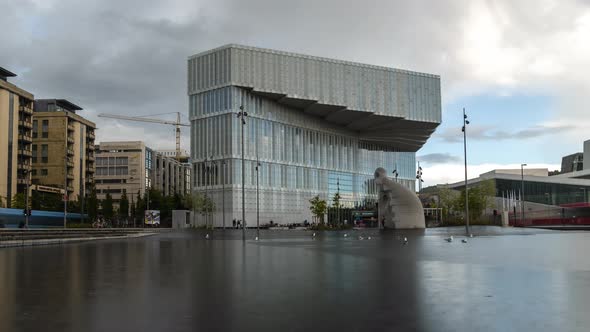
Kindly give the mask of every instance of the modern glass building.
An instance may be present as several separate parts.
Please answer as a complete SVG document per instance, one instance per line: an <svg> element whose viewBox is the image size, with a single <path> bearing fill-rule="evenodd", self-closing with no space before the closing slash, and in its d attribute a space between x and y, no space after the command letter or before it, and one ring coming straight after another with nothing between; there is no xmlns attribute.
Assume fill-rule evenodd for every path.
<svg viewBox="0 0 590 332"><path fill-rule="evenodd" d="M260 203L260 224L273 222L282 224L312 220L308 201L317 194L330 201L336 192L341 193L343 206L360 208L376 200L377 190L373 182L373 173L377 167L385 167L390 173L397 168L400 182L413 189L415 184L415 153L426 141L441 121L440 77L434 75L238 45L228 45L192 56L188 60L188 89L191 126L191 155L193 170L193 191L214 198L213 224L218 227L223 225L222 214L225 205L225 224L230 227L233 219L241 219L241 193L242 175L245 179L247 226L254 226L256 222L256 184L258 163ZM241 166L241 123L237 115L242 105L246 114L244 131L245 175Z"/></svg>

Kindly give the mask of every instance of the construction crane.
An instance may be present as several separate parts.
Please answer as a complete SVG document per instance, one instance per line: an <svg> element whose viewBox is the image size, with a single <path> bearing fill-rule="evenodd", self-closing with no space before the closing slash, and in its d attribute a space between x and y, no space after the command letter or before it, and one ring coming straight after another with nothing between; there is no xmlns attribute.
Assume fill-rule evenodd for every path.
<svg viewBox="0 0 590 332"><path fill-rule="evenodd" d="M155 115L160 115L176 113L177 117L176 121L168 121L159 119L142 117L133 117L110 114L103 113L98 115L100 117L131 121L155 123L173 125L176 127L176 159L180 160L181 155L180 144L180 126L189 126L191 124L181 123L180 116L180 112L174 112L170 113L157 114Z"/></svg>

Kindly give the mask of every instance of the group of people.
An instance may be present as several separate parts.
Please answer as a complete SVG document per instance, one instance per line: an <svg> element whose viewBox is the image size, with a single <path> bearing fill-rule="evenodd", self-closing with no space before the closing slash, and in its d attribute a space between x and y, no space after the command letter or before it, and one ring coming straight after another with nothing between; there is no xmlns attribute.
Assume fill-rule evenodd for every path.
<svg viewBox="0 0 590 332"><path fill-rule="evenodd" d="M233 228L237 229L241 228L241 220L232 219L234 220L232 222Z"/></svg>

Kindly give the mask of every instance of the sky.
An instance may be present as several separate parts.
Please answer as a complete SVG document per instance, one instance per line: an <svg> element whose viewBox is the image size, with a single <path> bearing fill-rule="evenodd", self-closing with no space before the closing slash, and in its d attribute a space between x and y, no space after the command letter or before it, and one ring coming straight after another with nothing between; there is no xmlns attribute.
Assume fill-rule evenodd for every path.
<svg viewBox="0 0 590 332"><path fill-rule="evenodd" d="M421 163L425 185L460 181L463 177L462 109L466 109L469 119L467 147L469 178L496 168L519 168L522 162L534 167L559 168L562 156L581 151L583 141L590 138L590 25L590 0L449 1L345 0L213 0L209 1L189 0L0 0L3 16L0 32L0 65L19 75L10 81L33 93L36 98L65 98L85 108L80 114L97 123L97 140L143 140L157 149L174 149L174 127L97 118L99 112L133 116L181 112L187 122L186 61L189 55L230 43L235 43L437 74L441 77L443 123L416 156ZM186 129L182 137L182 148L189 148L189 135Z"/></svg>

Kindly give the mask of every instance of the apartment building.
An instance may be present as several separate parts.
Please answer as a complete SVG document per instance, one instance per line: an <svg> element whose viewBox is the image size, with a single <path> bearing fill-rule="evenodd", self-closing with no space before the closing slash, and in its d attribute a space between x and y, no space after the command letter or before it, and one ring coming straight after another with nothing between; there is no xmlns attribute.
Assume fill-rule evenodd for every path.
<svg viewBox="0 0 590 332"><path fill-rule="evenodd" d="M77 201L87 193L94 180L95 166L94 145L96 124L77 114L82 108L65 99L36 99L34 106L32 133L33 140L32 153L33 164L32 177L33 184L61 188L66 188L69 201Z"/></svg>
<svg viewBox="0 0 590 332"><path fill-rule="evenodd" d="M0 198L1 206L11 207L11 199L18 193L25 192L29 173L31 169L32 137L31 133L32 129L33 104L34 98L33 94L24 90L9 82L8 79L17 75L1 67L0 68Z"/></svg>
<svg viewBox="0 0 590 332"><path fill-rule="evenodd" d="M186 194L190 193L190 166L177 161L173 158L165 156L146 146L144 142L138 141L124 141L122 142L101 142L96 149L96 173L95 182L97 193L97 198L101 200L105 199L107 192L111 194L114 204L117 209L122 194L125 192L129 200L137 201L137 193L143 196L148 188L154 188L166 195L171 195L175 193Z"/></svg>

